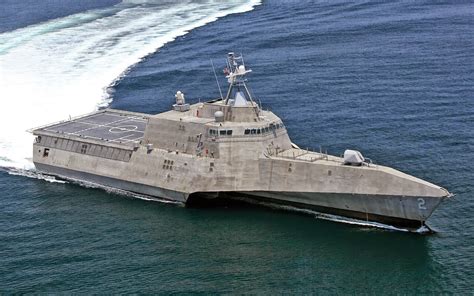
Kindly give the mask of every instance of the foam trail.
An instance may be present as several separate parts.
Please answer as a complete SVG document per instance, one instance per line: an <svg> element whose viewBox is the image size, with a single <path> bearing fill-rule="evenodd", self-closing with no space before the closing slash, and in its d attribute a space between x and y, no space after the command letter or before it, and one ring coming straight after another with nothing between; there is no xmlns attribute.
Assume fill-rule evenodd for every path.
<svg viewBox="0 0 474 296"><path fill-rule="evenodd" d="M32 169L31 156L32 136L24 131L30 128L89 112L109 103L111 99L105 91L107 87L117 79L130 67L165 44L195 28L206 24L228 14L248 11L261 2L256 0L212 1L154 1L124 0L123 2L110 8L89 11L0 34L0 167L9 167L25 169Z"/></svg>
<svg viewBox="0 0 474 296"><path fill-rule="evenodd" d="M23 169L11 168L1 168L0 166L0 170L8 172L11 175L22 176L37 179L43 180L52 183L58 183L63 184L70 183L77 184L83 187L90 188L94 188L103 190L109 193L130 197L143 200L176 205L181 206L185 206L182 202L163 199L119 189L107 186L85 181L74 179L69 178L59 179L54 176L46 175L33 169L29 169L27 170Z"/></svg>
<svg viewBox="0 0 474 296"><path fill-rule="evenodd" d="M10 175L22 176L37 179L43 180L52 183L58 183L63 184L67 183L66 181L57 179L53 176L45 175L41 173L34 170L29 170L13 168L10 168L6 170ZM0 168L0 170L5 170L1 168Z"/></svg>

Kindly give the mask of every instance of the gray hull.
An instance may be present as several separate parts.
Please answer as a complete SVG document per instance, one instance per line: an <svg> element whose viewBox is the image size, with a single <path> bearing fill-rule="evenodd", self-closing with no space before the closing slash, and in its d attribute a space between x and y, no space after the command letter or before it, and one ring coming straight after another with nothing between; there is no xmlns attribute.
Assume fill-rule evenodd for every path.
<svg viewBox="0 0 474 296"><path fill-rule="evenodd" d="M183 193L146 185L112 178L63 168L37 163L35 163L36 170L47 174L57 176L60 178L68 180L81 181L89 182L95 184L113 188L146 195L152 197L185 203L188 197L188 194Z"/></svg>
<svg viewBox="0 0 474 296"><path fill-rule="evenodd" d="M243 195L252 199L293 206L297 208L310 209L320 212L358 219L365 221L371 221L403 227L414 228L418 228L423 225L428 218L438 206L442 202L443 198L434 197L426 198L403 196L385 196L375 195L312 193L290 192L243 192L234 194L234 196Z"/></svg>
<svg viewBox="0 0 474 296"><path fill-rule="evenodd" d="M416 228L421 227L443 198L434 198L424 199L420 210L420 198L415 197L383 196L336 194L289 192L275 192L253 191L251 192L226 192L224 196L234 197L243 195L252 199L293 206L298 208L311 209L322 213L326 213L369 221L373 221L398 226ZM38 163L34 163L39 171L65 179L82 181L145 195L184 203L188 201L189 194L122 180Z"/></svg>

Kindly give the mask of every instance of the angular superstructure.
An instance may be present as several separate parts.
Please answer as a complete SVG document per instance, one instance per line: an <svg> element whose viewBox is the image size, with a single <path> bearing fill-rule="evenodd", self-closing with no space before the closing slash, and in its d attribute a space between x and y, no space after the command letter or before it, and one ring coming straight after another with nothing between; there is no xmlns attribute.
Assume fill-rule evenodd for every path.
<svg viewBox="0 0 474 296"><path fill-rule="evenodd" d="M367 162L359 152L348 150L345 159L325 154L301 149L291 142L283 122L272 112L262 110L247 88L245 75L251 71L246 69L242 58L229 52L226 71L229 87L225 97L207 102L190 105L185 102L184 94L178 91L172 110L154 115L107 109L63 122L50 125L32 130L36 137L33 152L34 164L39 171L68 179L79 180L185 203L195 196L204 195L208 198L222 198L243 195L252 198L271 201L364 220L411 227L420 227L425 222L442 200L450 195L446 189L390 168Z"/></svg>

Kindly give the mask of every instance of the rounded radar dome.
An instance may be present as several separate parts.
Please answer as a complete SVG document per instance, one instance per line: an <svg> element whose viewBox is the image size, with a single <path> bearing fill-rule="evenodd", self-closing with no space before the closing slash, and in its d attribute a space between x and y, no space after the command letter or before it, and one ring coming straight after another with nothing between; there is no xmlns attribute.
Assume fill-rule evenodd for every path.
<svg viewBox="0 0 474 296"><path fill-rule="evenodd" d="M221 111L217 111L214 113L215 121L218 122L223 122L224 120L224 113Z"/></svg>

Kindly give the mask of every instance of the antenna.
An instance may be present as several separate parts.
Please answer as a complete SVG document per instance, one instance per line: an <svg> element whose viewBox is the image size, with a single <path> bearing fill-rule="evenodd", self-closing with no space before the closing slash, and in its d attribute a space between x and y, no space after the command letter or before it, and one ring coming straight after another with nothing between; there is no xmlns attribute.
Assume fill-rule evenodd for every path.
<svg viewBox="0 0 474 296"><path fill-rule="evenodd" d="M220 85L218 81L218 80L215 69L212 59L210 59L213 71L216 81L219 91L221 100L223 100L223 96Z"/></svg>

